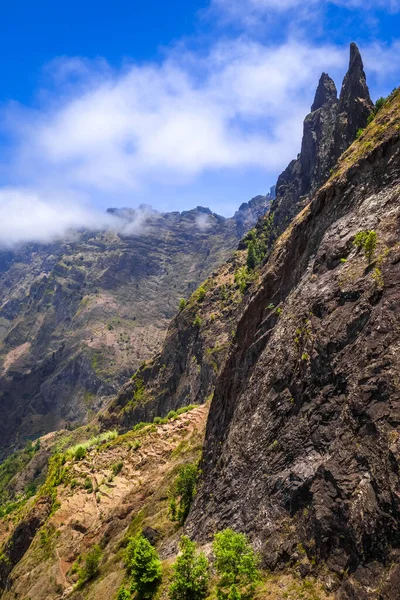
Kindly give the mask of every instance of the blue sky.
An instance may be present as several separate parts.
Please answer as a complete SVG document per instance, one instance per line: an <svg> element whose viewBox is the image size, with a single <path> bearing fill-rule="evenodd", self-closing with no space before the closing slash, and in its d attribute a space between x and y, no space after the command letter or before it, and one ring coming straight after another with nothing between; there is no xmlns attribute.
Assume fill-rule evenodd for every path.
<svg viewBox="0 0 400 600"><path fill-rule="evenodd" d="M201 204L227 216L233 213L240 203L267 191L299 149L303 119L309 109L321 71L330 72L339 88L347 67L349 42L354 41L360 45L373 98L389 93L400 81L400 0L283 0L137 1L116 0L112 3L88 0L61 2L19 0L0 9L0 243L26 240L33 235L44 240L80 223L95 227L107 206L136 206L145 202L160 210L183 210Z"/></svg>

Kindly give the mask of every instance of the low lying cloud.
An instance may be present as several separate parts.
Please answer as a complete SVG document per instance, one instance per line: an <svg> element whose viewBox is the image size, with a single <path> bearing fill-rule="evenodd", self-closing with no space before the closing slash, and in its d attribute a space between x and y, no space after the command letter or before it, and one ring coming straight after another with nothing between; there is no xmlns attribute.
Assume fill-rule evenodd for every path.
<svg viewBox="0 0 400 600"><path fill-rule="evenodd" d="M38 111L32 111L19 107L10 107L6 116L8 131L14 141L13 159L9 167L15 178L31 186L39 182L55 188L59 185L80 191L116 193L129 190L138 191L150 181L186 183L205 171L232 168L261 167L267 170L278 170L287 164L299 142L302 120L309 107L313 90L322 70L344 67L347 58L344 52L328 45L316 50L311 46L294 40L274 48L241 39L215 45L206 56L197 56L190 53L172 52L164 62L158 65L132 66L120 73L101 63L65 59L52 66L52 76L57 85L54 95L46 93L46 102ZM70 85L71 74L75 83Z"/></svg>
<svg viewBox="0 0 400 600"><path fill-rule="evenodd" d="M79 202L69 197L64 197L62 202L59 197L56 201L50 198L41 197L34 191L19 189L2 189L0 193L0 248L11 248L17 245L30 242L49 243L57 240L75 236L77 231L82 229L98 231L111 230L126 236L142 233L145 229L147 220L151 217L153 210L149 207L141 207L126 214L115 215L99 211L91 207L86 207Z"/></svg>

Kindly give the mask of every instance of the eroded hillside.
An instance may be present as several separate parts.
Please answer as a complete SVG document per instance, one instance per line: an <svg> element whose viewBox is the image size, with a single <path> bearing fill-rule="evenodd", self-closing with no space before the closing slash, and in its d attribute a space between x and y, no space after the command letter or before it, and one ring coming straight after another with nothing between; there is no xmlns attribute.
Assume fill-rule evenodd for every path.
<svg viewBox="0 0 400 600"><path fill-rule="evenodd" d="M90 420L146 358L151 357L160 346L169 322L176 312L180 297L186 298L211 272L228 258L242 236L266 210L270 197L256 198L241 207L232 218L226 219L201 208L182 213L144 212L135 235L112 233L75 232L70 239L45 246L36 244L0 253L0 446L5 447L65 426L73 426ZM133 210L114 211L115 219L129 232L130 222L135 230L139 218Z"/></svg>

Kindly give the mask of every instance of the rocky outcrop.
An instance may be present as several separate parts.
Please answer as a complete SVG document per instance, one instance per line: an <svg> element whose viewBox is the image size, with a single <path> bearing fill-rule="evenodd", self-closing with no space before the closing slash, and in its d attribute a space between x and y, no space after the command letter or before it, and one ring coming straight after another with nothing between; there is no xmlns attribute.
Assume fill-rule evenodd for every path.
<svg viewBox="0 0 400 600"><path fill-rule="evenodd" d="M276 190L276 198L272 204L271 211L274 216L275 234L271 239L272 243L293 218L309 201L309 196L314 192L327 180L339 157L354 141L357 131L365 127L369 116L373 110L360 53L356 45L351 43L349 69L344 79L339 100L334 82L327 74L323 73L319 82L310 114L305 118L301 151L297 159L292 161L278 179Z"/></svg>
<svg viewBox="0 0 400 600"><path fill-rule="evenodd" d="M398 593L400 546L400 437L399 346L398 291L400 283L399 226L400 218L400 90L355 144L343 155L331 180L318 191L277 242L239 322L230 354L217 383L208 421L202 468L204 475L187 530L199 540L206 540L213 531L228 526L248 533L263 556L264 564L273 569L301 564L302 571L319 573L340 600L397 599ZM377 233L377 247L370 262L352 243L358 232L371 230Z"/></svg>
<svg viewBox="0 0 400 600"><path fill-rule="evenodd" d="M338 107L338 115L333 148L334 156L337 158L348 148L349 142L354 140L359 129L365 128L369 116L373 110L373 106L366 81L366 77L361 56L356 44L352 43L350 47L350 56L349 69L344 79L340 95Z"/></svg>

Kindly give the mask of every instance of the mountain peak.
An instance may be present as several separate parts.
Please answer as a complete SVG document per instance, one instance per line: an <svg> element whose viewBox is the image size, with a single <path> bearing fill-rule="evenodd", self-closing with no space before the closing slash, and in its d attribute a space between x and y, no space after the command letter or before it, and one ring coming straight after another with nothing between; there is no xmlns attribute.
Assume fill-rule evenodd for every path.
<svg viewBox="0 0 400 600"><path fill-rule="evenodd" d="M372 109L372 104L368 87L366 82L366 78L362 58L359 49L355 43L350 43L350 52L349 69L343 81L340 97L341 111L348 109L350 105L356 101L362 100L367 105L369 109Z"/></svg>
<svg viewBox="0 0 400 600"><path fill-rule="evenodd" d="M316 111L329 102L337 101L337 90L334 82L327 73L322 73L316 92L313 104L311 108L312 112Z"/></svg>

